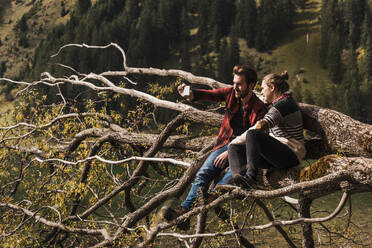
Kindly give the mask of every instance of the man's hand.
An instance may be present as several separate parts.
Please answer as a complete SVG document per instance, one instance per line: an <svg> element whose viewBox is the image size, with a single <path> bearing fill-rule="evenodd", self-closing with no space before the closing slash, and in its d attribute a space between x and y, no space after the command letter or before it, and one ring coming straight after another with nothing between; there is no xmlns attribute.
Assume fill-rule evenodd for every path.
<svg viewBox="0 0 372 248"><path fill-rule="evenodd" d="M218 168L224 168L224 166L227 162L228 158L228 151L226 151L222 153L215 159L214 164L214 166Z"/></svg>
<svg viewBox="0 0 372 248"><path fill-rule="evenodd" d="M192 90L190 90L190 95L187 97L182 96L183 90L184 92L184 87L187 86L187 85L183 83L184 84L179 85L177 89L178 89L178 93L183 97L189 101L193 101L194 100L194 96Z"/></svg>

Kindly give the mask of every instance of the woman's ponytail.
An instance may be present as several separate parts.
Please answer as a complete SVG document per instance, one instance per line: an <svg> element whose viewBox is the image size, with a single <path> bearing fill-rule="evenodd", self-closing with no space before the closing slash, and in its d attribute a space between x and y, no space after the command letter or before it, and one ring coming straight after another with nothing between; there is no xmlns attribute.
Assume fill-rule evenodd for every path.
<svg viewBox="0 0 372 248"><path fill-rule="evenodd" d="M286 80L290 79L289 78L288 72L285 69L280 75L275 73L267 75L264 79L267 83L272 84L275 88L275 90L281 93L283 93L289 90L289 85Z"/></svg>

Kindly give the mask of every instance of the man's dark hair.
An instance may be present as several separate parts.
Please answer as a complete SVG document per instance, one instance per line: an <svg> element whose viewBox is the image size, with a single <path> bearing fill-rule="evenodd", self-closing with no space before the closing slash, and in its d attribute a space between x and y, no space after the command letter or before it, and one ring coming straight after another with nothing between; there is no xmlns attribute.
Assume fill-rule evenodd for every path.
<svg viewBox="0 0 372 248"><path fill-rule="evenodd" d="M255 86L257 82L257 74L255 70L245 65L235 65L233 69L233 75L244 75L246 80L247 86L251 83L255 84L253 85Z"/></svg>

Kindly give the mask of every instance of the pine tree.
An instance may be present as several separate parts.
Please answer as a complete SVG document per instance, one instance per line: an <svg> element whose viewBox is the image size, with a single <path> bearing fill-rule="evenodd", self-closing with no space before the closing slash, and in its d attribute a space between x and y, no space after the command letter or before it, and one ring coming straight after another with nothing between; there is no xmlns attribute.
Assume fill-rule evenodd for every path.
<svg viewBox="0 0 372 248"><path fill-rule="evenodd" d="M222 18L223 14L222 9L222 0L213 0L211 3L210 12L209 27L212 28L212 35L215 45L215 47L218 46L219 41L222 36L222 31L221 31L223 23L223 19Z"/></svg>
<svg viewBox="0 0 372 248"><path fill-rule="evenodd" d="M367 79L370 84L371 89L372 89L372 85L371 81L372 77L372 35L370 31L369 34L367 38L367 41L365 55L364 63Z"/></svg>
<svg viewBox="0 0 372 248"><path fill-rule="evenodd" d="M209 1L207 0L202 0L200 1L199 2L198 12L199 18L199 27L197 37L198 35L198 39L200 46L200 50L199 52L200 56L201 56L208 53L208 46L210 38L209 33L208 20L209 14Z"/></svg>
<svg viewBox="0 0 372 248"><path fill-rule="evenodd" d="M191 67L190 50L189 44L190 40L190 35L189 18L188 16L186 7L183 7L181 12L180 29L180 41L182 42L181 49L181 67L182 69L187 71L191 71Z"/></svg>
<svg viewBox="0 0 372 248"><path fill-rule="evenodd" d="M180 37L181 41L189 41L190 39L190 27L189 22L190 22L187 11L186 7L183 7L181 12L180 29Z"/></svg>
<svg viewBox="0 0 372 248"><path fill-rule="evenodd" d="M1 61L0 64L0 77L4 77L3 76L7 68L6 67L6 62L5 61Z"/></svg>
<svg viewBox="0 0 372 248"><path fill-rule="evenodd" d="M342 71L341 56L341 52L342 50L340 46L339 36L335 33L330 34L329 43L328 49L329 48L327 59L327 67L329 71L332 82L340 84L342 79Z"/></svg>
<svg viewBox="0 0 372 248"><path fill-rule="evenodd" d="M371 14L369 8L368 4L366 4L365 12L362 24L361 33L361 45L366 46L367 44L368 36L370 36L370 32L372 32L371 26L372 26Z"/></svg>
<svg viewBox="0 0 372 248"><path fill-rule="evenodd" d="M351 0L347 2L347 7L345 8L346 12L346 18L348 19L349 23L349 39L353 49L355 49L359 46L361 34L361 28L364 15L364 0Z"/></svg>
<svg viewBox="0 0 372 248"><path fill-rule="evenodd" d="M77 10L78 14L81 14L79 15L86 13L91 6L91 0L78 0L77 5Z"/></svg>
<svg viewBox="0 0 372 248"><path fill-rule="evenodd" d="M217 72L218 76L217 78L221 81L227 83L231 81L232 62L231 62L229 54L230 53L227 41L226 39L222 39L221 46L219 50L220 52L218 58Z"/></svg>
<svg viewBox="0 0 372 248"><path fill-rule="evenodd" d="M278 33L284 33L288 31L292 26L293 22L293 18L295 14L295 7L292 1L290 0L278 0L276 4L276 12L275 17L277 20ZM280 35L276 36L280 38Z"/></svg>
<svg viewBox="0 0 372 248"><path fill-rule="evenodd" d="M182 70L189 71L191 71L191 64L189 48L189 44L188 42L184 42L182 46L181 55L181 64Z"/></svg>
<svg viewBox="0 0 372 248"><path fill-rule="evenodd" d="M245 25L246 14L245 5L246 0L240 0L242 1L237 1L237 11L235 16L234 25L240 30L239 35L239 37L244 38L246 37L247 29L247 28Z"/></svg>
<svg viewBox="0 0 372 248"><path fill-rule="evenodd" d="M128 20L132 21L132 22L136 20L139 16L140 12L139 8L139 4L138 0L126 0L125 2L125 6L124 8L125 12L125 16L127 16Z"/></svg>
<svg viewBox="0 0 372 248"><path fill-rule="evenodd" d="M230 47L229 45L230 51L229 53L231 62L231 67L235 66L233 65L238 65L240 62L240 51L238 39L238 31L236 27L234 25L231 29L230 40Z"/></svg>
<svg viewBox="0 0 372 248"><path fill-rule="evenodd" d="M329 48L330 38L330 34L333 33L336 28L336 16L335 16L337 9L337 0L322 0L321 13L321 42L320 59L321 63L324 68L327 68L327 60Z"/></svg>
<svg viewBox="0 0 372 248"><path fill-rule="evenodd" d="M236 16L235 25L240 31L239 36L245 39L247 43L248 47L254 47L256 33L257 17L257 10L256 1L254 0L242 0L238 9L238 12Z"/></svg>
<svg viewBox="0 0 372 248"><path fill-rule="evenodd" d="M277 36L277 31L275 28L277 24L276 22L275 13L275 8L272 7L276 5L274 0L262 0L259 9L259 15L260 23L259 30L260 34L260 39L262 43L257 47L259 50L266 51L273 48L274 42Z"/></svg>
<svg viewBox="0 0 372 248"><path fill-rule="evenodd" d="M157 13L155 19L156 25L162 32L164 36L164 40L175 42L180 38L180 20L182 5L180 4L176 5L174 0L163 0L158 2Z"/></svg>
<svg viewBox="0 0 372 248"><path fill-rule="evenodd" d="M345 90L345 97L344 101L345 105L345 110L346 114L356 118L361 118L361 107L360 100L361 102L360 87L360 77L356 58L356 54L353 50L350 55L347 59L347 71L344 78L343 85L342 85Z"/></svg>

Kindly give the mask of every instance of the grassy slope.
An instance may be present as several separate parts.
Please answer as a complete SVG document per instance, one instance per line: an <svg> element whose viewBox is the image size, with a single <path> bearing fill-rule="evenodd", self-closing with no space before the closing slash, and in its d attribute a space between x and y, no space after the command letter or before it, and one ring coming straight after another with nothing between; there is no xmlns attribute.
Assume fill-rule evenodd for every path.
<svg viewBox="0 0 372 248"><path fill-rule="evenodd" d="M4 76L11 78L15 78L32 59L34 51L41 41L47 36L48 32L58 25L66 23L70 19L70 14L74 8L77 0L63 1L68 14L62 17L61 14L62 8L61 4L62 0L36 0L33 4L33 0L11 1L9 8L5 9L2 23L0 23L0 38L3 44L0 48L0 59L6 58L6 62L7 70ZM25 13L29 12L33 6L37 6L40 1L41 5L37 9L37 13L28 20L27 21L28 27L27 36L29 44L29 48L20 47L14 31L15 26ZM99 0L92 0L92 4L94 4Z"/></svg>
<svg viewBox="0 0 372 248"><path fill-rule="evenodd" d="M27 36L29 44L29 47L25 48L18 45L18 40L14 31L15 26L25 13L29 12L33 6L36 6L39 1L32 2L31 0L27 0L23 1L12 1L10 7L5 10L3 21L0 25L1 32L0 36L3 44L0 48L0 57L6 58L6 62L7 70L4 76L12 78L16 77L32 59L34 50L38 45L46 36L49 30L58 25L64 23L69 19L69 14L61 18L61 1L57 0L41 1L41 5L38 9L36 14L27 21L28 27ZM68 10L72 9L76 0L71 1L67 1L64 7Z"/></svg>
<svg viewBox="0 0 372 248"><path fill-rule="evenodd" d="M320 26L318 19L320 15L321 0L309 0L304 10L297 9L295 20L295 27L291 32L281 39L275 49L268 53L260 53L255 49L247 48L245 41L240 38L240 54L242 63L251 63L257 67L259 79L262 79L267 73L280 73L287 69L289 76L289 82L292 87L299 85L302 93L306 90L310 91L314 100L319 99L319 94L329 94L332 84L327 70L323 69L320 64L320 43L321 41ZM304 68L304 73L300 74L296 78L296 74L300 68Z"/></svg>
<svg viewBox="0 0 372 248"><path fill-rule="evenodd" d="M0 61L5 60L6 62L7 70L4 76L13 79L19 75L20 71L22 71L31 60L33 56L33 52L39 44L47 35L52 28L58 25L66 23L70 17L70 13L61 18L61 0L38 0L34 1L30 0L16 1L9 1L9 6L5 9L3 18L0 24L0 37L2 44L0 47ZM14 31L14 28L23 15L30 11L33 6L41 1L41 5L36 14L27 21L29 29L27 36L29 43L29 47L25 48L18 45L18 40ZM0 96L0 123L4 122L4 113L13 109L13 102L7 102L5 96ZM77 0L70 0L68 1L64 1L66 10L71 12L73 9ZM92 4L94 4L99 0L92 0ZM0 91L4 87L0 85Z"/></svg>
<svg viewBox="0 0 372 248"><path fill-rule="evenodd" d="M280 72L284 70L288 70L291 79L295 79L295 72L299 70L299 68L304 68L305 72L303 75L307 83L302 84L303 89L308 89L315 95L319 94L323 89L331 86L331 82L328 75L328 72L321 67L319 54L320 50L320 39L321 41L320 26L318 20L321 4L321 0L309 0L304 11L300 10L297 11L295 29L284 38L273 52L273 56L277 63L274 69L275 72ZM307 33L308 35L308 44L307 41Z"/></svg>
<svg viewBox="0 0 372 248"><path fill-rule="evenodd" d="M269 53L260 53L253 49L247 48L244 41L240 39L241 57L244 63L251 62L258 67L259 79L268 73L280 73L285 70L289 72L290 79L289 81L292 87L301 83L302 94L306 88L311 92L313 97L317 100L319 94L324 93L324 89L330 88L332 84L328 75L328 71L322 68L320 64L320 40L321 42L320 25L317 18L320 16L321 0L309 0L304 10L297 10L295 18L295 28L280 40L276 48ZM300 68L304 68L304 73L299 75L297 80L296 75Z"/></svg>
<svg viewBox="0 0 372 248"><path fill-rule="evenodd" d="M42 2L41 6L36 15L35 15L27 21L29 29L27 36L29 43L29 47L25 48L18 45L18 40L14 31L14 28L23 15L30 11L33 6L39 1L32 2L32 0L25 0L23 1L10 1L8 8L5 9L3 19L0 25L0 37L2 44L0 47L0 59L5 60L7 68L4 77L6 77L14 79L26 66L32 59L34 49L38 46L39 42L46 37L47 31L60 24L64 23L69 19L69 14L61 18L61 7L60 0L56 0L40 1ZM13 108L13 103L6 101L6 96L0 96L0 123L5 123L5 112L11 111ZM65 4L67 10L72 9L76 1L74 0ZM37 32L41 26L42 31L38 34ZM0 85L0 91L3 86Z"/></svg>

